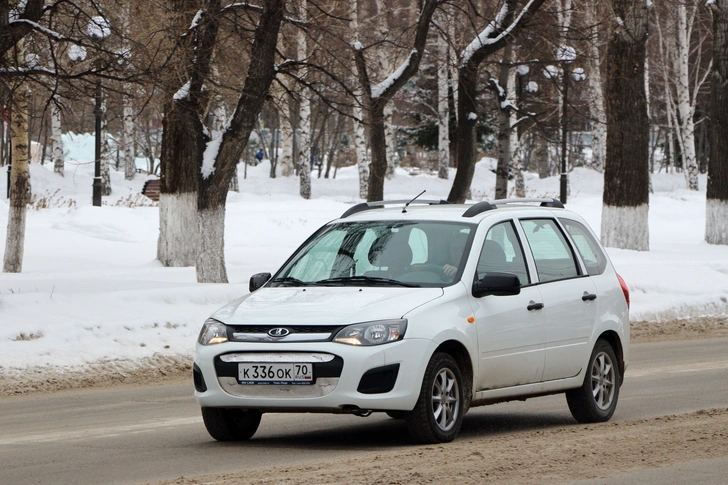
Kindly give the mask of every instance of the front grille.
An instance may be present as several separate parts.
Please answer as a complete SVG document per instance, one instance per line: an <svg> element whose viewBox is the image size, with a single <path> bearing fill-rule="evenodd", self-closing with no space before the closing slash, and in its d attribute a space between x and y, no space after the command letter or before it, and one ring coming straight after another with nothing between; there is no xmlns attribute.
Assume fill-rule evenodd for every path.
<svg viewBox="0 0 728 485"><path fill-rule="evenodd" d="M345 326L303 325L228 325L228 340L238 342L274 342L329 341ZM284 337L272 337L267 333L273 329L282 329L286 329L289 333Z"/></svg>
<svg viewBox="0 0 728 485"><path fill-rule="evenodd" d="M328 333L336 332L344 327L341 326L329 326L319 325L315 326L305 325L240 325L229 325L228 328L232 328L233 332L244 333L258 333L265 334L272 329L277 328L286 328L292 333L303 333L307 334Z"/></svg>

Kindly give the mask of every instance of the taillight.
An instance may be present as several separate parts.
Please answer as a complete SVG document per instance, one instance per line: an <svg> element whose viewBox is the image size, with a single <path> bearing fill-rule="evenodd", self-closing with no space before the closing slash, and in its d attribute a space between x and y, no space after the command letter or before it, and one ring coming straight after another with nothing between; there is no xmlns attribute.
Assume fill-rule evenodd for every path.
<svg viewBox="0 0 728 485"><path fill-rule="evenodd" d="M617 277L624 295L628 308L630 307L630 303L629 290L625 282L621 276L617 274Z"/></svg>

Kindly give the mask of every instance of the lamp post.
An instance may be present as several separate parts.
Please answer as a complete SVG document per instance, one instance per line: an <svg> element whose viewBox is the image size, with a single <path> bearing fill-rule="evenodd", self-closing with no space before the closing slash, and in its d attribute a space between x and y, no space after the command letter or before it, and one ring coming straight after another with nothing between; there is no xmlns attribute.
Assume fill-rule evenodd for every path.
<svg viewBox="0 0 728 485"><path fill-rule="evenodd" d="M568 123L567 119L568 107L569 68L571 63L576 59L576 53L573 47L567 46L560 46L557 52L557 59L562 63L562 78L563 82L562 97L561 136L561 165L560 188L560 201L565 205L567 201L567 196L568 176L566 162L567 136Z"/></svg>
<svg viewBox="0 0 728 485"><path fill-rule="evenodd" d="M97 76L95 90L95 106L93 111L95 118L95 152L94 177L92 187L92 205L100 207L102 203L101 157L101 130L103 110L102 97L102 88L101 79ZM97 46L100 50L104 40L110 33L110 26L107 20L100 16L92 18L87 27L87 32L90 38ZM101 60L100 54L98 54L95 63L98 72Z"/></svg>
<svg viewBox="0 0 728 485"><path fill-rule="evenodd" d="M580 82L584 80L586 76L582 68L576 68L570 71L570 67L572 63L576 58L576 52L574 48L569 46L561 46L557 52L557 59L561 62L562 68L562 104L561 127L561 166L560 189L560 201L565 205L567 201L568 177L566 153L567 149L568 119L568 102L569 76L575 81ZM553 66L548 66L545 74L549 77L556 78Z"/></svg>

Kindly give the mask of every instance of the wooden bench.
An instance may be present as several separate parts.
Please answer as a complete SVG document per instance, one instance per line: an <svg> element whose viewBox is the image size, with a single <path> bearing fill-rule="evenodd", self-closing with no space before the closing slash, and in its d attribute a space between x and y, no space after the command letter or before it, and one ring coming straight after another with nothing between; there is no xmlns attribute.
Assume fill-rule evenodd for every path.
<svg viewBox="0 0 728 485"><path fill-rule="evenodd" d="M150 179L145 182L142 189L141 193L153 201L159 201L159 197L161 188L161 179Z"/></svg>

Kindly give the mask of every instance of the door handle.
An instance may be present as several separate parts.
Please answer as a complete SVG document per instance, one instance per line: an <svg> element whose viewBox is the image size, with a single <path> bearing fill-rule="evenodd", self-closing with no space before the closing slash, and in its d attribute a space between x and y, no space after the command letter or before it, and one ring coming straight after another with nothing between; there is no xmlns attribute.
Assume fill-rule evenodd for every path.
<svg viewBox="0 0 728 485"><path fill-rule="evenodd" d="M591 301L596 299L597 297L597 295L595 294L591 294L587 292L584 292L582 299L584 301Z"/></svg>
<svg viewBox="0 0 728 485"><path fill-rule="evenodd" d="M528 307L527 305L527 310L530 311L535 310L539 310L545 307L543 303L535 303L534 301L530 301Z"/></svg>

